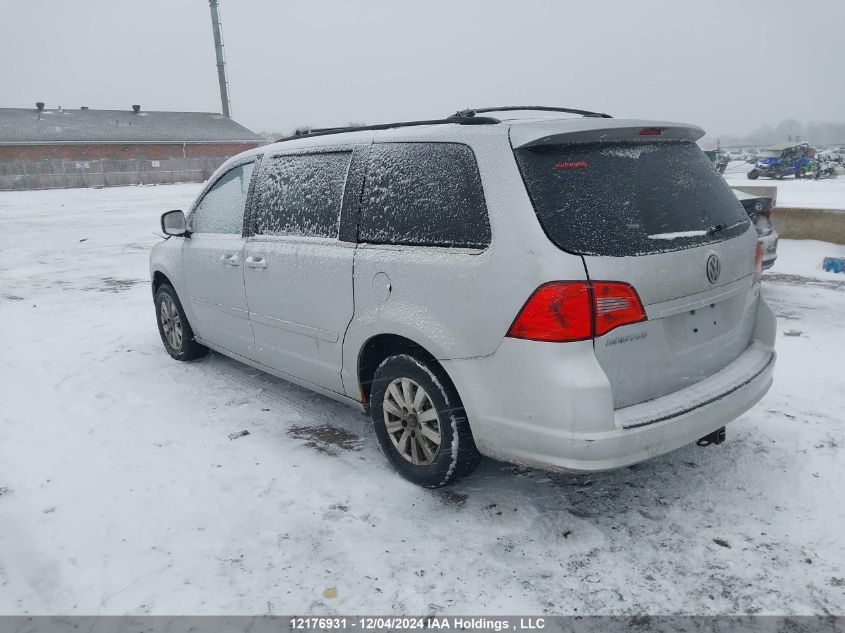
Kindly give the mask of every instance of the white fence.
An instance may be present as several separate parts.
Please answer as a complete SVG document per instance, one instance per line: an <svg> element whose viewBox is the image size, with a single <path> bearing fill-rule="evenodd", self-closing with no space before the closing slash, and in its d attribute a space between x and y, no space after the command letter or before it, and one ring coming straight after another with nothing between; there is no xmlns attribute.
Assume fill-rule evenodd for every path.
<svg viewBox="0 0 845 633"><path fill-rule="evenodd" d="M166 184L180 182L201 182L207 179L215 169L225 161L226 157L216 158L190 158L158 160L93 160L83 161L61 160L12 160L0 161L0 191L65 188L76 188L122 186L140 184Z"/></svg>

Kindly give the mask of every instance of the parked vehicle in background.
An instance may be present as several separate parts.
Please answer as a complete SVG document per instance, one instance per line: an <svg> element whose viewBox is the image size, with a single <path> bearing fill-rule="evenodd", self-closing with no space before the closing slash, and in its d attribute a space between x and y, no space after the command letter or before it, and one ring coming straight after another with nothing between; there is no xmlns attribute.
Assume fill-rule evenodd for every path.
<svg viewBox="0 0 845 633"><path fill-rule="evenodd" d="M839 148L826 148L828 149L821 150L817 152L816 156L819 160L832 162L841 166L845 164L845 152ZM835 171L839 173L840 169Z"/></svg>
<svg viewBox="0 0 845 633"><path fill-rule="evenodd" d="M808 143L783 143L761 150L756 166L748 172L747 177L752 180L762 177L781 179L787 176L801 177L801 173L809 164L811 157L811 151Z"/></svg>
<svg viewBox="0 0 845 633"><path fill-rule="evenodd" d="M427 487L444 486L473 471L482 455L519 464L570 472L592 472L628 466L698 440L702 445L722 443L725 425L754 405L770 388L775 360L775 318L760 294L762 249L743 207L695 143L704 131L687 123L612 119L607 115L563 108L503 107L460 112L441 120L309 132L231 158L206 184L187 215L175 210L162 216L162 230L172 237L154 246L150 260L155 313L164 348L175 360L194 360L211 349L368 412L386 458L406 479ZM556 112L560 118L538 118L534 111Z"/></svg>
<svg viewBox="0 0 845 633"><path fill-rule="evenodd" d="M704 153L713 164L719 174L724 174L730 161L727 154L720 150L706 150Z"/></svg>
<svg viewBox="0 0 845 633"><path fill-rule="evenodd" d="M840 163L832 159L828 156L817 155L812 158L807 166L802 172L801 177L812 178L816 180L828 178L836 178L838 170L841 166Z"/></svg>
<svg viewBox="0 0 845 633"><path fill-rule="evenodd" d="M817 153L824 155L829 156L833 158L839 158L845 156L845 148L837 147L827 147L822 149Z"/></svg>
<svg viewBox="0 0 845 633"><path fill-rule="evenodd" d="M777 257L777 246L779 237L772 220L772 214L774 209L773 198L751 194L734 189L734 193L739 200L755 227L763 251L762 260L762 267L765 271L773 266Z"/></svg>

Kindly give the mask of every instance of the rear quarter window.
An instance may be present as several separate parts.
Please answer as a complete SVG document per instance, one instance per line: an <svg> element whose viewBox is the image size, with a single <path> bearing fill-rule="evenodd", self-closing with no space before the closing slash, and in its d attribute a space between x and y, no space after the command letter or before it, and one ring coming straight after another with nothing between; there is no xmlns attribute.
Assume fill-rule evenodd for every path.
<svg viewBox="0 0 845 633"><path fill-rule="evenodd" d="M387 143L372 145L362 201L359 241L372 243L451 247L483 248L489 245L491 233L481 181L473 151L469 146L453 143Z"/></svg>
<svg viewBox="0 0 845 633"><path fill-rule="evenodd" d="M717 242L741 235L748 227L748 218L732 191L696 144L689 142L662 141L649 143L600 143L544 146L516 149L515 156L538 218L548 236L559 247L575 254L609 256L632 256L678 250Z"/></svg>

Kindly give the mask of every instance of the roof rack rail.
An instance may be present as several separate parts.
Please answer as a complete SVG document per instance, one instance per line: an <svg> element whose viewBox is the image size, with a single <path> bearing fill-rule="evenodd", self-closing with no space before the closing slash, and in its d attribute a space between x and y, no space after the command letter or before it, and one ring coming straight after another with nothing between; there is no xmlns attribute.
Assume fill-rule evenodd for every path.
<svg viewBox="0 0 845 633"><path fill-rule="evenodd" d="M504 106L500 107L494 107L476 108L460 110L448 118L459 120L470 119L480 113L507 111L518 111L522 110L531 111L539 111L560 112L580 115L586 117L613 118L610 114L601 113L578 109L547 106Z"/></svg>
<svg viewBox="0 0 845 633"><path fill-rule="evenodd" d="M292 135L280 138L273 142L282 142L305 137L320 136L349 132L366 131L374 131L405 127L445 124L478 125L499 124L500 120L490 117L476 117L458 118L450 117L445 119L439 119L397 122L381 124L314 129L298 131Z"/></svg>

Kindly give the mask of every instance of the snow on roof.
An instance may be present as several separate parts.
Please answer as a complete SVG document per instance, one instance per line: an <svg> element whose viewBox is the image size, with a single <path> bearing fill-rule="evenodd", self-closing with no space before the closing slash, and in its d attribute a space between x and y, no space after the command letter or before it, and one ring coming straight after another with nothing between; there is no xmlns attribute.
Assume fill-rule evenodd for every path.
<svg viewBox="0 0 845 633"><path fill-rule="evenodd" d="M263 142L261 137L233 120L217 113L199 112L182 112L115 110L94 110L90 109L68 110L50 109L0 108L0 144L91 143L192 143Z"/></svg>

